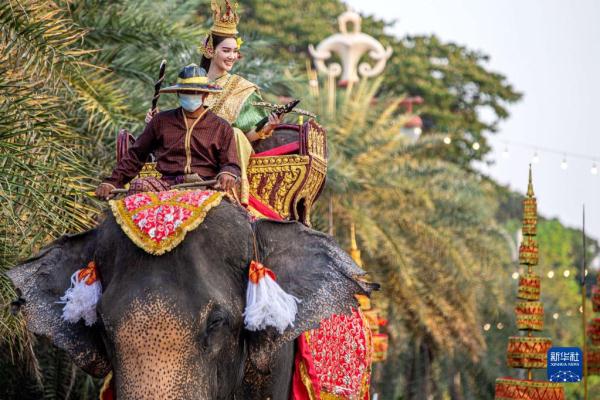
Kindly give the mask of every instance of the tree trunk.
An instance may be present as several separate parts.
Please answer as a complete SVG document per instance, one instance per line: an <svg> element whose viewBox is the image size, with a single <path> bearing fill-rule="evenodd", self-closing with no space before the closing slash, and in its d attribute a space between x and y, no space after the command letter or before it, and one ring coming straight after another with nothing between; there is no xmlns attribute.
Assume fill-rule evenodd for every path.
<svg viewBox="0 0 600 400"><path fill-rule="evenodd" d="M448 370L449 388L450 400L464 400L462 384L462 380L460 371L455 370L454 366L451 366Z"/></svg>

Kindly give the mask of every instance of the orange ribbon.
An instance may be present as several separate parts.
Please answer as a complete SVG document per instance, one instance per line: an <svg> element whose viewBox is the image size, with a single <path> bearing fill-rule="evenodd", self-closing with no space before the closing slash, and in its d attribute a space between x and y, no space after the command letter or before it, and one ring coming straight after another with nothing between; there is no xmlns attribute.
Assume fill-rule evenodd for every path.
<svg viewBox="0 0 600 400"><path fill-rule="evenodd" d="M97 279L97 274L96 265L94 261L90 261L86 267L80 270L77 276L78 281L81 281L85 279L86 286L87 285L92 285Z"/></svg>
<svg viewBox="0 0 600 400"><path fill-rule="evenodd" d="M276 277L273 271L266 267L262 264L258 262L253 260L250 265L249 275L249 279L252 283L256 284L266 275L270 276L274 280L276 280Z"/></svg>

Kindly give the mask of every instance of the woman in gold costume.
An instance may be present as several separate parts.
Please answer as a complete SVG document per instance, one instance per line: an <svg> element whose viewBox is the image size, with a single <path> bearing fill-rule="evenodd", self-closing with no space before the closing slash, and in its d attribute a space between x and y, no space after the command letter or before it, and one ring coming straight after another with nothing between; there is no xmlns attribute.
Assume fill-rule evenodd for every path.
<svg viewBox="0 0 600 400"><path fill-rule="evenodd" d="M262 101L258 86L239 75L229 73L234 65L240 58L240 47L242 42L237 29L239 17L236 11L237 4L232 7L229 0L225 0L225 11L215 0L211 0L211 7L213 14L213 24L207 36L199 48L202 57L200 66L208 72L208 78L224 89L222 92L209 95L205 103L212 111L232 125L236 134L236 140L241 169L241 202L247 205L248 195L248 184L246 174L246 170L252 150L251 142L269 137L277 125L281 122L281 118L275 113L269 114L265 108L258 107L254 104ZM268 123L258 130L257 125L264 117L268 117ZM149 112L145 118L148 123L153 115Z"/></svg>
<svg viewBox="0 0 600 400"><path fill-rule="evenodd" d="M210 79L223 88L223 92L208 97L206 105L210 107L213 112L225 119L235 128L240 129L251 142L269 136L280 121L276 114L270 114L268 123L260 130L256 131L256 124L269 114L265 109L254 105L256 103L262 101L258 86L238 75L229 73L240 56L241 39L238 35L237 26L239 19L235 9L230 4L229 0L225 1L225 12L214 0L210 4L213 12L213 25L199 49L202 55L200 66L206 70Z"/></svg>

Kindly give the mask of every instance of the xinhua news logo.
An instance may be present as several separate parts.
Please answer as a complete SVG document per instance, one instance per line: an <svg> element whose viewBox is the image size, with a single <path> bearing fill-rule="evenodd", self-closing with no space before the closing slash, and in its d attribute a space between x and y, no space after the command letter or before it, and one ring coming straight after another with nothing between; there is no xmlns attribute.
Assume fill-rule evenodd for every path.
<svg viewBox="0 0 600 400"><path fill-rule="evenodd" d="M576 382L580 382L582 378L583 366L583 355L581 350L576 347L553 347L548 352L547 357L548 361L547 366L547 372L548 380L552 382L559 382L563 383Z"/></svg>

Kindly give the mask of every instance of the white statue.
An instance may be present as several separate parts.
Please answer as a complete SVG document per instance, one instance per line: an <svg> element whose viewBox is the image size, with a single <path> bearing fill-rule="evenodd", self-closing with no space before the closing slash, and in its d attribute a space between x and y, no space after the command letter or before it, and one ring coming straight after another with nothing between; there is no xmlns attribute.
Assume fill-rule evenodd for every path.
<svg viewBox="0 0 600 400"><path fill-rule="evenodd" d="M317 69L329 76L338 77L342 74L340 83L347 84L352 84L359 81L359 72L361 77L374 77L382 72L388 59L392 55L392 50L389 46L386 50L382 44L372 37L361 32L361 18L359 14L353 11L346 11L338 17L339 28L340 32L325 39L315 48L309 44L309 53L314 58ZM332 53L338 53L343 65L336 63L325 64L325 60L332 57ZM357 65L363 55L368 52L370 58L375 62L374 67L366 62L359 63L357 72ZM349 33L348 26L349 22L353 24L353 30Z"/></svg>

